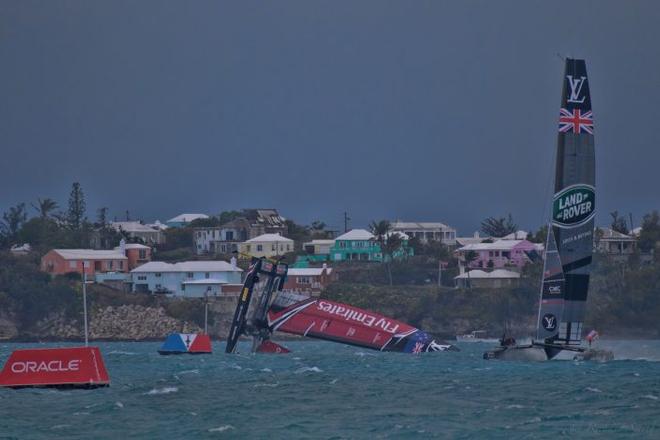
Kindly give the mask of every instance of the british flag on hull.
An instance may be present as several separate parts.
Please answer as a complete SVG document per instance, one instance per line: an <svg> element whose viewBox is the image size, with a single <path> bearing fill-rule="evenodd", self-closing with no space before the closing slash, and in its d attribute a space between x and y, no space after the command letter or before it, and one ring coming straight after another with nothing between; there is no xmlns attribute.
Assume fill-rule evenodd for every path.
<svg viewBox="0 0 660 440"><path fill-rule="evenodd" d="M585 132L593 135L593 115L591 109L583 114L579 108L575 108L572 110L568 110L564 108L560 108L559 131L564 133L569 132L580 133Z"/></svg>

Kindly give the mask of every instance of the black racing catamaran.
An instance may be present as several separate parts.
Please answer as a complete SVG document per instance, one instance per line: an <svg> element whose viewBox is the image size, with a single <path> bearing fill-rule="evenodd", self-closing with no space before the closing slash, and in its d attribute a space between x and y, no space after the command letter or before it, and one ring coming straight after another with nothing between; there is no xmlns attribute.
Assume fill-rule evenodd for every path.
<svg viewBox="0 0 660 440"><path fill-rule="evenodd" d="M607 358L610 354L594 350L586 352L581 343L592 258L595 205L595 172L594 127L585 60L566 59L563 90L559 121L554 194L552 208L552 217L547 234L536 338L531 344L518 345L510 338L503 338L500 346L484 354L485 359L534 360L550 360L563 350L575 351L585 358L600 355Z"/></svg>

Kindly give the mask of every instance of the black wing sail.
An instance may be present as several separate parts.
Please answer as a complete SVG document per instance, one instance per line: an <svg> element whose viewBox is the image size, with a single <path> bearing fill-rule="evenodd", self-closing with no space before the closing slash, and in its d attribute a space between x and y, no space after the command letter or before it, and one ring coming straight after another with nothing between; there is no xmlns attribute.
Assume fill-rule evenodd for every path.
<svg viewBox="0 0 660 440"><path fill-rule="evenodd" d="M595 168L594 123L585 60L567 59L565 69L562 102L560 112L555 181L555 194L553 199L552 222L552 229L563 271L563 304L561 316L555 316L554 320L558 326L557 332L549 328L545 328L547 334L552 332L555 343L576 345L580 343L589 283L592 258L595 205ZM552 321L553 316L548 316L548 322Z"/></svg>

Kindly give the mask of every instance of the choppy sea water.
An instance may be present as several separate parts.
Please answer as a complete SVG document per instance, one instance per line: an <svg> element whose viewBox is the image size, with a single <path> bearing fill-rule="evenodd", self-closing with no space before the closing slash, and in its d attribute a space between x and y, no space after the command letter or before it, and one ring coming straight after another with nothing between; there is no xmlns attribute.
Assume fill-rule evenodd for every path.
<svg viewBox="0 0 660 440"><path fill-rule="evenodd" d="M224 355L224 345L216 342L213 355L158 356L158 343L99 343L112 381L111 387L97 390L0 389L0 439L129 439L248 438L253 439L334 438L553 438L557 436L583 438L660 438L660 341L601 341L599 346L613 349L618 359L607 363L556 361L541 363L520 363L482 360L481 355L488 344L461 344L462 352L433 353L419 356L376 352L317 341L285 343L294 352L287 355ZM30 346L52 346L56 344L0 344L0 364L4 364L12 349Z"/></svg>

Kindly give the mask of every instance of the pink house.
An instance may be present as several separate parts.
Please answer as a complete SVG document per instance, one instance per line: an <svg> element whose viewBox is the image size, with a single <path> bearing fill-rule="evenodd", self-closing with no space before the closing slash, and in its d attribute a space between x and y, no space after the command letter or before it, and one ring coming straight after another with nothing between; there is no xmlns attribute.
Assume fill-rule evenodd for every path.
<svg viewBox="0 0 660 440"><path fill-rule="evenodd" d="M532 243L526 240L508 240L500 239L492 243L479 243L467 245L456 250L455 254L463 266L467 266L473 269L480 268L495 268L514 267L521 268L526 264L531 261L530 254L537 253L541 253L543 249L542 245ZM477 257L468 264L466 260L466 255L472 251Z"/></svg>

